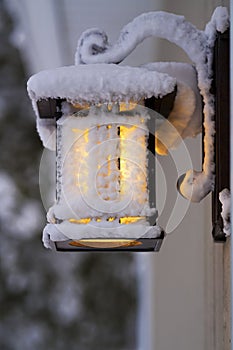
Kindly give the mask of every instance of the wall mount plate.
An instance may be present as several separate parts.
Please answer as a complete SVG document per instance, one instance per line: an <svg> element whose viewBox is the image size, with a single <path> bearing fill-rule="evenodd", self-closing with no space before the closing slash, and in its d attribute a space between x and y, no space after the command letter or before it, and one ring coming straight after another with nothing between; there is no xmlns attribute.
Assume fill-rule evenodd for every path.
<svg viewBox="0 0 233 350"><path fill-rule="evenodd" d="M215 44L214 51L213 63L214 77L212 87L212 92L215 96L215 128L216 132L215 137L215 187L212 196L212 223L213 227L212 234L215 242L225 242L226 240L225 234L223 231L223 221L221 216L222 206L219 200L219 193L226 188L230 189L230 97L229 93L230 89L230 63L229 34L229 30L228 30L222 34L218 33Z"/></svg>

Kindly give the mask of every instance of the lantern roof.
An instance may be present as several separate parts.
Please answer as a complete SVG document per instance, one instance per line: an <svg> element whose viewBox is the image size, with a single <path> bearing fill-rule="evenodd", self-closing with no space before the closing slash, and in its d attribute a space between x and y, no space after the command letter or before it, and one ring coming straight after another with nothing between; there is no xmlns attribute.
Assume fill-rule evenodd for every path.
<svg viewBox="0 0 233 350"><path fill-rule="evenodd" d="M149 98L153 96L157 97L161 97L173 91L177 80L167 74L154 71L152 72L142 67L137 67L119 66L115 64L91 64L89 65L81 65L61 67L56 69L43 71L36 74L31 77L28 82L28 93L33 102L50 98L58 99L58 98L77 103L93 103L116 102L133 100L138 101L144 98Z"/></svg>

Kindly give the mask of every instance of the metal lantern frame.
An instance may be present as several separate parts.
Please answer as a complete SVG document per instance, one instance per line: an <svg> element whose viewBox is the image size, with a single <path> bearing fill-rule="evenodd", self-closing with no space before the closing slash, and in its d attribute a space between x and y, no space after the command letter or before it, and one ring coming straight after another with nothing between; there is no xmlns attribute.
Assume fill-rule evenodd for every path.
<svg viewBox="0 0 233 350"><path fill-rule="evenodd" d="M77 244L72 244L72 240L62 241L55 242L56 249L59 251L142 251L159 251L166 233L162 229L159 236L155 238L140 238L138 239L130 238L131 244L123 244L113 248L109 247L93 247L76 243ZM38 101L37 104L39 116L42 120L59 120L62 116L62 103L67 101L64 99L54 99L51 98ZM154 206L156 201L155 196L155 137L153 133L149 133L147 142L148 156L148 169L150 170L148 174L149 194L149 202L151 206ZM161 114L165 118L167 118L171 110L172 110L176 94L176 88L174 91L161 98L152 97L144 100L144 106ZM150 121L149 131L150 130L155 128L155 120L153 116ZM149 221L151 225L156 225L156 218L153 216Z"/></svg>

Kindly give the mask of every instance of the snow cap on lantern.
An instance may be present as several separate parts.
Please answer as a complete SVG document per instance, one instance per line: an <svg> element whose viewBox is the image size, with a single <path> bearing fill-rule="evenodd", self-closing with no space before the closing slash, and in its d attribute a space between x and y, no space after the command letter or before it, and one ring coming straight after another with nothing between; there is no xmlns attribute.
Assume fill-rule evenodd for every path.
<svg viewBox="0 0 233 350"><path fill-rule="evenodd" d="M76 103L83 104L87 103L91 104L134 101L137 102L144 98L157 97L161 97L173 91L176 84L176 79L167 74L154 71L150 72L145 68L118 66L114 64L92 64L88 65L82 65L63 67L52 70L48 70L40 72L31 77L28 82L28 93L32 101L37 118L37 129L44 146L51 149L55 149L55 141L52 135L55 129L55 121L49 121L45 119L40 119L37 102L42 100L55 99L59 99L68 101L74 104Z"/></svg>

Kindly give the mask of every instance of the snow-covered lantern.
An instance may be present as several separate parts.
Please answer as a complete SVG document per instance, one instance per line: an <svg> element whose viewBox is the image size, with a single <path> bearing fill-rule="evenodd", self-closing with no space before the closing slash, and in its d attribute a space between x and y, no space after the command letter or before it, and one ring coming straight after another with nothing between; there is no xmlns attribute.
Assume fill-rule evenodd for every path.
<svg viewBox="0 0 233 350"><path fill-rule="evenodd" d="M156 223L157 213L155 204L155 148L159 154L166 154L171 144L170 124L179 129L178 133L185 137L197 134L201 130L202 113L199 109L201 95L204 102L204 126L205 124L203 169L200 173L190 169L178 182L179 190L183 196L195 202L201 201L214 187L214 161L213 146L214 123L213 119L214 111L213 96L211 92L212 70L212 54L217 32L224 32L228 26L228 16L225 8L217 8L205 31L199 31L182 17L163 12L154 12L141 15L124 27L116 44L109 46L106 34L95 28L84 32L79 39L75 60L75 66L57 68L53 70L40 72L29 79L28 90L37 118L38 131L45 147L56 149L56 202L48 212L48 222L43 233L43 240L46 247L50 247L50 241L54 241L58 250L106 250L159 251L165 233ZM181 47L194 62L194 66L178 63L152 63L139 68L117 65L145 38L152 35L165 38ZM156 120L161 118L157 112L152 116L147 107L161 113L161 107L165 105L163 116L170 118L170 123L163 123L156 131ZM174 119L174 111L179 110L180 104L185 105L186 113ZM195 96L195 103L190 102L190 96Z"/></svg>
<svg viewBox="0 0 233 350"><path fill-rule="evenodd" d="M28 83L29 90L38 118L38 131L46 147L56 150L56 170L57 174L56 185L56 202L47 214L49 223L44 230L44 242L47 247L50 240L55 241L58 250L88 250L92 249L123 250L159 250L164 234L156 222L157 214L155 204L155 134L156 120L162 116L145 107L155 104L157 97L166 95L167 102L174 103L176 80L166 74L150 71L144 68L124 67L113 64L91 64L59 68L54 70L41 72L33 76Z"/></svg>

